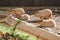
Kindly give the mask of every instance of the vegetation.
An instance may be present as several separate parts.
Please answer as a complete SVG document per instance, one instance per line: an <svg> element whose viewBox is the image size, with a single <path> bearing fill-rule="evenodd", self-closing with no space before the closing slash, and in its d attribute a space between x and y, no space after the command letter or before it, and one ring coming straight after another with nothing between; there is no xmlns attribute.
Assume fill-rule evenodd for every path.
<svg viewBox="0 0 60 40"><path fill-rule="evenodd" d="M0 34L1 34L1 31L3 35L0 35L0 36L0 40L37 40L37 38L36 37L29 34L23 31L18 29L14 29L14 30L13 32L13 28L3 23L1 24L0 22L0 32L1 30Z"/></svg>

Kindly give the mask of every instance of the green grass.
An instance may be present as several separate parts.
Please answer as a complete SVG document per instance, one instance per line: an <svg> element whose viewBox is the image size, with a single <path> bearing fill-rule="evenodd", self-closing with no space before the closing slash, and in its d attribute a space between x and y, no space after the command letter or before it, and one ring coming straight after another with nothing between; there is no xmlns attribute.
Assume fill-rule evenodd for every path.
<svg viewBox="0 0 60 40"><path fill-rule="evenodd" d="M27 40L37 40L37 38L35 36L31 35L28 33L24 31L16 29L14 33L14 35L19 35L20 38ZM1 31L5 34L7 32L10 34L12 32L12 28L14 27L8 26L8 25L4 23L0 23L0 31Z"/></svg>

